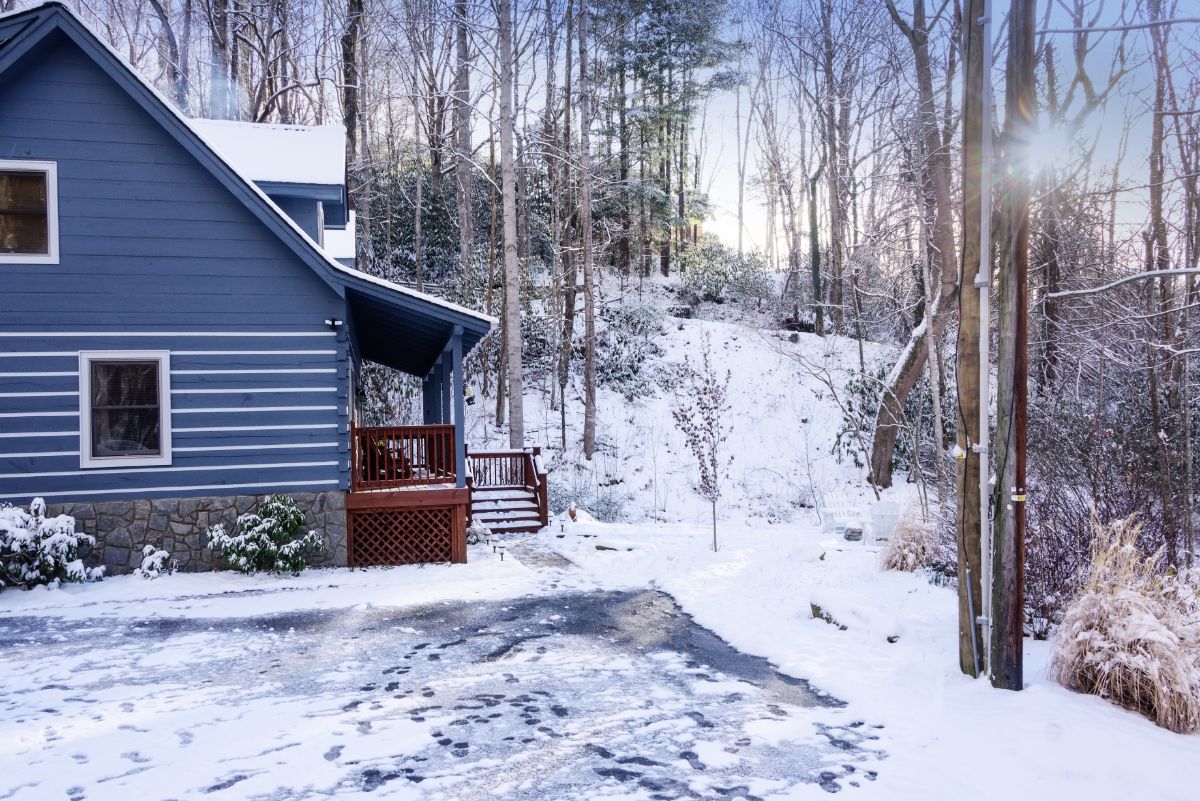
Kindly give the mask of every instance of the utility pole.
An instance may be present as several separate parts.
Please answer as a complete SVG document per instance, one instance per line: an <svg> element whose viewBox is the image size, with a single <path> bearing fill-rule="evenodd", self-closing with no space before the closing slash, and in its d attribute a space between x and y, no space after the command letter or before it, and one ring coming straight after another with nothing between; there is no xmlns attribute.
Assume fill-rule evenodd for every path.
<svg viewBox="0 0 1200 801"><path fill-rule="evenodd" d="M990 99L986 91L991 60L987 41L989 0L965 0L963 34L963 215L959 302L959 325L957 355L958 415L957 428L958 484L957 525L959 608L959 654L961 671L975 677L986 671L986 629L980 631L980 620L986 620L981 582L984 578L984 554L990 554L990 533L987 529L988 373L986 343L990 338L984 314L988 307L991 272L990 247L990 168L987 145L990 139L990 123L986 122ZM978 292L969 291L971 281Z"/></svg>
<svg viewBox="0 0 1200 801"><path fill-rule="evenodd" d="M993 618L991 622L991 669L993 686L1017 691L1023 688L1024 561L1026 477L1029 205L1032 185L1027 151L1032 138L1036 97L1034 78L1036 0L1011 0L1003 141L1004 179L1001 201L1000 274L1000 352L998 362L997 452L994 503L997 515L994 543Z"/></svg>
<svg viewBox="0 0 1200 801"><path fill-rule="evenodd" d="M990 401L991 397L990 352L990 296L993 272L991 231L992 221L992 66L993 52L992 29L992 0L983 0L983 16L979 22L982 36L983 56L981 125L982 129L981 153L980 262L975 284L979 292L979 460L978 493L981 561L981 586L982 605L980 621L984 644L984 669L988 676L992 676L991 657L991 619L993 612L992 587L993 583L992 566L994 549L989 486Z"/></svg>

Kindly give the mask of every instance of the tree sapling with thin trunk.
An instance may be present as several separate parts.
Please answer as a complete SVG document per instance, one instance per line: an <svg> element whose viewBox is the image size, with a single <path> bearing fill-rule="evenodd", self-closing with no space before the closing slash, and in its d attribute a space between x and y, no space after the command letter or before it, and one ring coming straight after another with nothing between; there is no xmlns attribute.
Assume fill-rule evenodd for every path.
<svg viewBox="0 0 1200 801"><path fill-rule="evenodd" d="M721 494L721 483L732 460L732 456L725 457L722 452L729 430L726 420L730 410L728 391L732 373L727 369L722 377L712 363L709 337L705 332L702 336L701 362L698 368L686 359L678 368L677 397L672 413L675 424L684 436L686 444L696 460L699 478L695 486L696 492L711 504L713 539L713 551L718 550L717 529L717 504Z"/></svg>

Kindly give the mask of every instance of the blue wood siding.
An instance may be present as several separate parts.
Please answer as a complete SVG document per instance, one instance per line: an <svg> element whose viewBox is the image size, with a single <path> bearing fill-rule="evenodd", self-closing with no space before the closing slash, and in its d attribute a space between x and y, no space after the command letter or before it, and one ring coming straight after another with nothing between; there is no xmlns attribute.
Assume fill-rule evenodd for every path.
<svg viewBox="0 0 1200 801"><path fill-rule="evenodd" d="M324 320L347 318L346 303L74 45L63 38L32 56L0 82L0 159L49 160L58 164L59 265L0 264L0 500L22 502L39 493L49 500L188 496L345 488L348 484L348 363L346 333L331 331ZM80 469L78 352L82 350L170 350L173 458L168 466Z"/></svg>
<svg viewBox="0 0 1200 801"><path fill-rule="evenodd" d="M270 196L275 204L298 224L305 233L316 242L321 243L322 231L320 201L302 198L279 196Z"/></svg>

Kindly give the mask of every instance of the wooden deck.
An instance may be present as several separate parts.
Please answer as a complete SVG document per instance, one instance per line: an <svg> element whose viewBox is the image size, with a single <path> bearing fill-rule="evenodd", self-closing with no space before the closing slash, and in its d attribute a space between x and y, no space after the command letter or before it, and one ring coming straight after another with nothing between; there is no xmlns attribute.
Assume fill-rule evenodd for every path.
<svg viewBox="0 0 1200 801"><path fill-rule="evenodd" d="M435 563L439 562L466 563L466 528L470 505L470 490L457 484L454 425L437 425L354 428L351 433L351 491L346 500L348 524L348 565L353 566Z"/></svg>
<svg viewBox="0 0 1200 801"><path fill-rule="evenodd" d="M351 433L351 490L346 500L349 538L348 561L350 566L447 562L466 563L466 528L473 513L497 533L535 531L548 523L546 474L541 464L540 448L467 453L465 476L457 475L454 425L436 425L354 428ZM518 504L494 504L491 499L497 491L522 493Z"/></svg>

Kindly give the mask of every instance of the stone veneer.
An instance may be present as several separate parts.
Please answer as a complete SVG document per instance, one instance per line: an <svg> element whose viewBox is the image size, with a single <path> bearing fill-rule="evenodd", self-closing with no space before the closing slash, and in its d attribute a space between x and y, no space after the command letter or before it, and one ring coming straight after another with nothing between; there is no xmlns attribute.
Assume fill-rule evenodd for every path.
<svg viewBox="0 0 1200 801"><path fill-rule="evenodd" d="M90 566L105 565L110 575L126 573L141 565L143 547L149 543L169 552L181 571L200 571L221 568L220 559L206 544L208 527L223 522L228 531L233 531L238 515L255 509L265 494L187 498L99 501L47 504L47 515L67 514L76 518L77 528L96 537L96 545L85 561ZM323 534L327 551L313 563L328 566L346 566L347 559L345 492L335 491L320 493L288 493L305 512L305 526Z"/></svg>

